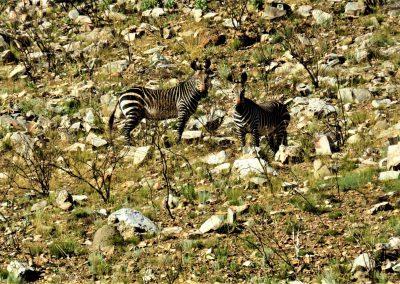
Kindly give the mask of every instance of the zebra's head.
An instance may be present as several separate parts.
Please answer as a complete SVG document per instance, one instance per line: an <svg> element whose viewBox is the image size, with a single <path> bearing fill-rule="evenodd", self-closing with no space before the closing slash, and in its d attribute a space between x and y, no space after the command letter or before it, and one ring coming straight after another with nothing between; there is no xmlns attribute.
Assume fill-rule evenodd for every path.
<svg viewBox="0 0 400 284"><path fill-rule="evenodd" d="M233 87L233 91L235 98L235 104L238 105L242 104L244 100L245 96L245 86L247 79L247 74L246 72L242 72L240 80L234 80L231 76L230 81L234 83Z"/></svg>
<svg viewBox="0 0 400 284"><path fill-rule="evenodd" d="M203 64L199 64L196 60L191 62L191 68L195 71L192 77L193 82L194 80L195 87L198 92L204 96L208 95L208 90L211 86L211 79L214 75L210 68L211 64L210 60L207 58Z"/></svg>

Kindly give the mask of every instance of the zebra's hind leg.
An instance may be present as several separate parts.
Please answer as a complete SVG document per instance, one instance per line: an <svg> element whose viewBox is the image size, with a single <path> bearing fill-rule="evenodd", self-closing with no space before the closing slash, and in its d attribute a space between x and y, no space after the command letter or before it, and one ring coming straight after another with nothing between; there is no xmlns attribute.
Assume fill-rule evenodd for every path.
<svg viewBox="0 0 400 284"><path fill-rule="evenodd" d="M122 130L123 135L124 135L126 140L126 144L130 146L132 142L131 139L131 132L139 123L143 117L143 115L134 113L135 114L127 114L125 124Z"/></svg>

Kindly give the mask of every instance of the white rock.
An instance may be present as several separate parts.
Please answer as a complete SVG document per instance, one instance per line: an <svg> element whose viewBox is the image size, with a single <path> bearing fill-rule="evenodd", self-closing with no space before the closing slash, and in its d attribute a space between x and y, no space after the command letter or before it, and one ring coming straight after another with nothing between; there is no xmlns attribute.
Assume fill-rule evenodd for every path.
<svg viewBox="0 0 400 284"><path fill-rule="evenodd" d="M266 161L260 158L243 158L245 159L241 159L235 160L235 161L233 165L234 168L238 169L240 176L243 178L250 174L264 174L266 170L267 175L268 174L276 174L276 173L272 167L268 166Z"/></svg>
<svg viewBox="0 0 400 284"><path fill-rule="evenodd" d="M20 262L16 260L12 260L9 265L8 263L7 270L11 276L12 275L11 279L19 279L25 282L26 281L32 281L32 279L36 273L35 274L35 269L28 265L28 264Z"/></svg>
<svg viewBox="0 0 400 284"><path fill-rule="evenodd" d="M81 150L79 151L84 151L85 149L85 144L77 142L66 148L66 150L70 152L75 152Z"/></svg>
<svg viewBox="0 0 400 284"><path fill-rule="evenodd" d="M369 271L373 270L375 267L375 262L373 258L372 259L368 253L364 253L360 255L354 260L351 271L352 273L356 271L359 268L363 268Z"/></svg>
<svg viewBox="0 0 400 284"><path fill-rule="evenodd" d="M42 201L41 201L32 205L31 210L32 211L37 211L42 209L46 207L47 206L47 202L48 201L44 200Z"/></svg>
<svg viewBox="0 0 400 284"><path fill-rule="evenodd" d="M179 236L179 235L182 231L183 230L182 227L176 226L171 227L163 228L162 232L161 230L161 235L167 237L172 238L170 237L175 237Z"/></svg>
<svg viewBox="0 0 400 284"><path fill-rule="evenodd" d="M392 267L392 270L395 272L400 273L400 263L398 263Z"/></svg>
<svg viewBox="0 0 400 284"><path fill-rule="evenodd" d="M236 212L234 211L230 208L228 208L227 215L227 222L229 225L233 225L235 223L236 219Z"/></svg>
<svg viewBox="0 0 400 284"><path fill-rule="evenodd" d="M188 131L184 131L182 135L182 140L187 140L187 141L200 139L202 136L202 131L196 130L186 130Z"/></svg>
<svg viewBox="0 0 400 284"><path fill-rule="evenodd" d="M284 163L289 160L287 159L294 158L299 158L300 156L300 147L298 146L290 146L280 145L279 148L274 157L275 161L278 161L282 163Z"/></svg>
<svg viewBox="0 0 400 284"><path fill-rule="evenodd" d="M221 151L215 154L210 154L206 157L203 159L205 163L212 165L216 165L221 164L225 162L227 158L226 154L224 150Z"/></svg>
<svg viewBox="0 0 400 284"><path fill-rule="evenodd" d="M101 147L106 145L109 143L106 140L100 137L99 137L95 134L91 132L86 138L86 142L97 148L97 147Z"/></svg>
<svg viewBox="0 0 400 284"><path fill-rule="evenodd" d="M387 169L390 170L400 165L400 143L396 145L391 145L388 147L387 160Z"/></svg>
<svg viewBox="0 0 400 284"><path fill-rule="evenodd" d="M225 218L223 215L214 215L212 216L202 224L199 230L203 234L208 232L212 230L216 230L218 229L224 224Z"/></svg>
<svg viewBox="0 0 400 284"><path fill-rule="evenodd" d="M366 101L370 99L371 97L371 93L366 89L359 89L357 88L352 90L353 92L354 101L357 103L361 103Z"/></svg>
<svg viewBox="0 0 400 284"><path fill-rule="evenodd" d="M124 157L125 162L126 161L131 162L135 165L139 165L146 161L149 157L151 152L152 146L144 146L140 147L136 147L138 148L132 147L126 147L129 149Z"/></svg>
<svg viewBox="0 0 400 284"><path fill-rule="evenodd" d="M129 61L124 59L125 60L119 60L112 62L106 64L101 67L106 71L111 72L122 72L126 69L127 69L129 65Z"/></svg>
<svg viewBox="0 0 400 284"><path fill-rule="evenodd" d="M238 27L240 26L239 22L235 19L225 19L222 24L224 26L229 28L233 28Z"/></svg>
<svg viewBox="0 0 400 284"><path fill-rule="evenodd" d="M331 173L329 169L326 165L324 165L320 159L315 159L313 163L314 171L314 177L318 179L325 178L323 177L331 175Z"/></svg>
<svg viewBox="0 0 400 284"><path fill-rule="evenodd" d="M26 71L26 69L24 65L17 65L10 73L8 77L10 79L15 79L19 76L24 74Z"/></svg>
<svg viewBox="0 0 400 284"><path fill-rule="evenodd" d="M123 208L109 215L108 220L108 224L112 225L113 224L118 223L118 229L122 235L124 235L122 231L129 230L134 233L140 233L138 234L146 233L150 233L154 234L158 232L157 226L149 219L140 212L136 210L129 208Z"/></svg>
<svg viewBox="0 0 400 284"><path fill-rule="evenodd" d="M89 16L79 15L74 19L75 23L82 25L88 25L92 24L91 18Z"/></svg>
<svg viewBox="0 0 400 284"><path fill-rule="evenodd" d="M224 173L228 173L230 170L231 164L229 163L223 163L223 164L216 166L213 170L212 168L211 173L215 174Z"/></svg>
<svg viewBox="0 0 400 284"><path fill-rule="evenodd" d="M71 9L73 10L69 11L68 16L70 19L75 20L78 18L79 14L79 12L75 9Z"/></svg>
<svg viewBox="0 0 400 284"><path fill-rule="evenodd" d="M68 210L72 208L73 204L73 200L71 195L67 190L63 189L58 192L57 195L55 202L56 205L63 210Z"/></svg>
<svg viewBox="0 0 400 284"><path fill-rule="evenodd" d="M313 9L312 6L308 5L304 5L300 6L297 10L296 13L302 16L303 17L309 17L311 14L311 10Z"/></svg>
<svg viewBox="0 0 400 284"><path fill-rule="evenodd" d="M346 143L347 141L347 144L353 145L356 144L361 143L359 142L363 139L362 138L359 134L355 134L351 136L347 139Z"/></svg>
<svg viewBox="0 0 400 284"><path fill-rule="evenodd" d="M191 13L194 18L196 22L200 22L202 17L202 13L203 13L202 9L193 9L191 12Z"/></svg>
<svg viewBox="0 0 400 284"><path fill-rule="evenodd" d="M332 20L332 15L323 11L316 9L312 11L312 15L316 21L317 24L320 25L324 25L329 24Z"/></svg>
<svg viewBox="0 0 400 284"><path fill-rule="evenodd" d="M332 153L330 147L329 141L326 135L319 135L316 137L315 144L316 155L331 155Z"/></svg>
<svg viewBox="0 0 400 284"><path fill-rule="evenodd" d="M375 204L372 208L368 210L368 213L372 215L375 214L380 211L385 211L392 210L393 208L393 206L388 202L380 202L382 203Z"/></svg>
<svg viewBox="0 0 400 284"><path fill-rule="evenodd" d="M396 250L400 249L400 238L398 237L391 237L389 240L388 244L389 248L394 249L398 249Z"/></svg>
<svg viewBox="0 0 400 284"><path fill-rule="evenodd" d="M363 2L348 2L345 7L345 14L349 15L353 15L357 16L363 14L365 10L365 6Z"/></svg>
<svg viewBox="0 0 400 284"><path fill-rule="evenodd" d="M383 172L380 172L379 176L379 180L384 181L390 180L394 180L398 179L400 175L400 171L387 171Z"/></svg>
<svg viewBox="0 0 400 284"><path fill-rule="evenodd" d="M286 15L286 11L281 9L276 8L271 6L267 6L262 14L262 16L261 17L266 19L271 20L282 17Z"/></svg>
<svg viewBox="0 0 400 284"><path fill-rule="evenodd" d="M389 107L392 103L393 102L389 99L383 99L379 100L373 100L372 102L372 106L377 109L380 109Z"/></svg>

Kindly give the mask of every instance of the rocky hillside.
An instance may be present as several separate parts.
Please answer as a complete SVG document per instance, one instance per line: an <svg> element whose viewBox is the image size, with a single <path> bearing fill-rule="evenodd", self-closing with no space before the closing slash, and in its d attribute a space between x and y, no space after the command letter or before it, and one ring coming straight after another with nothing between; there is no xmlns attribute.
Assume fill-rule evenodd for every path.
<svg viewBox="0 0 400 284"><path fill-rule="evenodd" d="M332 283L400 283L400 6L398 1L290 0L284 2L256 0L184 0L73 0L0 0L0 152L0 279L9 283L35 282L40 283ZM181 143L175 143L177 120L143 121L132 132L133 146L126 146L121 132L125 117L118 111L112 137L109 132L108 120L120 92L134 86L163 89L177 85L192 74L191 61L202 62L210 58L213 74L210 90L188 122ZM235 101L232 86L247 71L246 96L259 103L274 99L286 104L291 114L287 144L274 153L264 137L259 148L251 147L251 134L243 150L235 133L233 117Z"/></svg>

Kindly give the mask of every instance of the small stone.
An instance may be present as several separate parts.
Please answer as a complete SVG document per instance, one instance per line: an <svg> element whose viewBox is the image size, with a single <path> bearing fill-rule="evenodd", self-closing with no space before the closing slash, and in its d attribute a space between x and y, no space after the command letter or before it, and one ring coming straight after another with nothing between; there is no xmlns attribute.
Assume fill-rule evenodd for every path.
<svg viewBox="0 0 400 284"><path fill-rule="evenodd" d="M70 19L75 20L78 18L79 14L79 12L75 9L71 9L73 10L69 11L68 16Z"/></svg>
<svg viewBox="0 0 400 284"><path fill-rule="evenodd" d="M392 170L399 169L400 165L400 143L396 145L391 145L388 147L387 160L387 169L389 170L394 169Z"/></svg>
<svg viewBox="0 0 400 284"><path fill-rule="evenodd" d="M113 251L113 248L114 244L118 239L118 237L122 238L121 237L115 227L110 225L105 225L98 229L94 235L93 241L92 244L92 250L97 251L109 252Z"/></svg>
<svg viewBox="0 0 400 284"><path fill-rule="evenodd" d="M392 101L389 99L383 99L379 100L373 100L372 102L372 106L376 109L384 109L388 107L392 104Z"/></svg>
<svg viewBox="0 0 400 284"><path fill-rule="evenodd" d="M250 174L276 174L274 170L274 169L267 165L267 162L261 158L245 158L243 159L239 159L234 161L233 167L237 169L238 169L240 176L243 178Z"/></svg>
<svg viewBox="0 0 400 284"><path fill-rule="evenodd" d="M231 165L230 163L223 163L223 164L216 166L213 170L212 168L211 173L216 174L224 173L228 173L230 171Z"/></svg>
<svg viewBox="0 0 400 284"><path fill-rule="evenodd" d="M296 13L303 17L307 18L308 17L311 15L311 11L313 8L312 6L308 5L304 5L300 6L297 10Z"/></svg>
<svg viewBox="0 0 400 284"><path fill-rule="evenodd" d="M33 268L26 263L23 263L16 260L12 260L9 265L8 263L7 270L11 276L9 279L15 279L15 281L20 280L18 283L23 282L31 282L36 281L39 277L39 273Z"/></svg>
<svg viewBox="0 0 400 284"><path fill-rule="evenodd" d="M391 237L389 240L388 244L389 248L393 249L394 250L399 250L400 248L400 238L398 237Z"/></svg>
<svg viewBox="0 0 400 284"><path fill-rule="evenodd" d="M240 26L239 22L235 19L225 19L222 24L225 27L232 28L236 28Z"/></svg>
<svg viewBox="0 0 400 284"><path fill-rule="evenodd" d="M290 146L280 145L278 150L275 154L275 158L274 156L275 161L280 161L278 162L284 163L291 160L295 160L301 156L300 149L300 147L298 146Z"/></svg>
<svg viewBox="0 0 400 284"><path fill-rule="evenodd" d="M10 73L8 77L10 79L15 79L20 76L24 74L25 74L26 70L25 66L23 65L19 65L13 69Z"/></svg>
<svg viewBox="0 0 400 284"><path fill-rule="evenodd" d="M45 200L41 201L32 205L31 210L32 211L38 211L43 209L47 206L47 202L48 201Z"/></svg>
<svg viewBox="0 0 400 284"><path fill-rule="evenodd" d="M327 136L325 135L318 135L316 138L314 145L315 144L316 155L331 155L332 153L330 146L330 144Z"/></svg>
<svg viewBox="0 0 400 284"><path fill-rule="evenodd" d="M221 164L225 162L227 158L226 154L224 150L221 151L215 154L210 154L206 157L204 158L204 162L211 165L216 165Z"/></svg>
<svg viewBox="0 0 400 284"><path fill-rule="evenodd" d="M316 9L312 11L312 15L316 21L317 24L320 25L325 25L329 24L332 20L332 15L323 11Z"/></svg>
<svg viewBox="0 0 400 284"><path fill-rule="evenodd" d="M267 20L271 20L282 17L286 15L286 11L281 9L275 8L277 7L267 6L262 14L262 16L260 17L267 19Z"/></svg>
<svg viewBox="0 0 400 284"><path fill-rule="evenodd" d="M399 179L400 175L400 171L387 171L383 172L380 172L379 176L379 180L384 181L390 180L394 180Z"/></svg>
<svg viewBox="0 0 400 284"><path fill-rule="evenodd" d="M362 141L362 137L358 134L355 134L351 136L347 139L346 143L352 145L360 143Z"/></svg>
<svg viewBox="0 0 400 284"><path fill-rule="evenodd" d="M183 230L182 227L176 226L172 226L174 227L170 227L164 228L161 232L161 236L162 236L168 239L175 238L179 237L179 236Z"/></svg>
<svg viewBox="0 0 400 284"><path fill-rule="evenodd" d="M223 215L214 215L212 216L202 224L199 230L203 234L208 232L212 230L216 230L218 229L224 224L225 218Z"/></svg>
<svg viewBox="0 0 400 284"><path fill-rule="evenodd" d="M319 159L315 159L313 163L314 169L314 177L317 179L321 179L327 176L330 176L331 174L331 172L327 166L323 164L321 160Z"/></svg>
<svg viewBox="0 0 400 284"><path fill-rule="evenodd" d="M354 260L351 271L353 273L359 269L360 268L367 269L365 270L370 271L374 269L375 267L375 263L374 259L372 259L368 253L364 253L360 255Z"/></svg>
<svg viewBox="0 0 400 284"><path fill-rule="evenodd" d="M182 140L189 141L197 140L201 138L202 136L202 131L198 130L186 130L188 131L184 131L182 135Z"/></svg>
<svg viewBox="0 0 400 284"><path fill-rule="evenodd" d="M99 137L93 133L91 133L87 136L86 141L86 142L97 148L100 147L107 145L109 143L106 140L100 137Z"/></svg>
<svg viewBox="0 0 400 284"><path fill-rule="evenodd" d="M73 201L72 196L67 190L63 189L58 192L55 202L57 206L63 210L68 210L72 209L73 205Z"/></svg>
<svg viewBox="0 0 400 284"><path fill-rule="evenodd" d="M128 162L132 162L135 165L140 165L146 161L150 156L152 148L153 150L152 146L144 146L140 147L136 147L138 148L132 147L128 147L128 150L125 156L124 155L124 160Z"/></svg>
<svg viewBox="0 0 400 284"><path fill-rule="evenodd" d="M393 206L388 202L380 202L382 203L375 204L372 208L368 210L368 213L372 215L375 214L380 211L384 211L393 210Z"/></svg>
<svg viewBox="0 0 400 284"><path fill-rule="evenodd" d="M129 65L129 61L124 59L125 60L119 60L112 62L106 64L101 67L103 69L107 72L116 73L120 73L127 69Z"/></svg>
<svg viewBox="0 0 400 284"><path fill-rule="evenodd" d="M365 6L363 2L348 2L345 7L345 13L346 15L357 16L364 14L365 10Z"/></svg>
<svg viewBox="0 0 400 284"><path fill-rule="evenodd" d="M233 225L235 223L236 219L236 212L235 212L230 208L228 208L227 215L227 222L229 225Z"/></svg>

